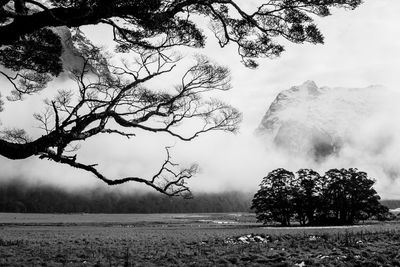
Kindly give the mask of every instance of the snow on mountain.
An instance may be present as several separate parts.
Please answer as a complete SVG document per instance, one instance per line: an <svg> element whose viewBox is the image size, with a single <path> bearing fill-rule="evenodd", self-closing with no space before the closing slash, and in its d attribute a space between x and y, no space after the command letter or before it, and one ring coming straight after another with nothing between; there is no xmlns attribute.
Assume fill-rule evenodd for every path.
<svg viewBox="0 0 400 267"><path fill-rule="evenodd" d="M271 139L275 145L286 151L311 158L318 162L323 160L330 156L338 154L343 146L353 141L356 132L373 116L378 113L388 97L388 90L381 86L372 86L365 88L339 88L319 87L312 81L307 81L299 86L294 86L278 94L263 118L256 132L263 138Z"/></svg>
<svg viewBox="0 0 400 267"><path fill-rule="evenodd" d="M62 26L63 27L56 27L52 28L53 32L60 36L62 45L63 47L63 52L61 56L61 59L63 63L64 70L71 71L79 71L83 68L84 61L81 54L77 48L74 45L72 41L71 31L66 27Z"/></svg>

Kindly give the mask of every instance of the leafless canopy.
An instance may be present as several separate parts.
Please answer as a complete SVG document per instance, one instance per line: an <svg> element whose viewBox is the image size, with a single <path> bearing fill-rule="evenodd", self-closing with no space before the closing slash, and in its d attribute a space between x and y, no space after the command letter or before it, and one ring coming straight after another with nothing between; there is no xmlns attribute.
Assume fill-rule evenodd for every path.
<svg viewBox="0 0 400 267"><path fill-rule="evenodd" d="M124 64L117 66L112 65L99 49L90 43L80 31L75 31L74 39L80 50L83 63L81 70L71 70L71 77L75 82L75 88L60 90L54 98L47 101L43 112L34 115L45 135L35 140L31 140L23 129L4 130L0 146L1 155L14 159L21 159L36 155L43 159L48 159L90 172L110 186L131 181L143 183L167 195L181 195L190 192L185 182L197 172L197 165L182 169L171 160L170 149L166 147L166 159L157 173L151 178L129 177L109 179L98 170L96 164L85 164L78 161L77 156L79 142L100 134L113 134L128 138L135 136L135 130L166 133L185 141L190 141L202 133L221 130L235 132L241 119L241 115L237 110L222 102L211 98L203 98L202 95L214 90L230 90L230 78L228 69L211 62L206 57L198 56L192 66L183 74L178 85L164 91L158 91L146 88L146 82L156 77L171 72L180 58L169 54L167 49L145 50L138 52L131 66ZM179 124L192 119L199 127L188 136L179 132Z"/></svg>

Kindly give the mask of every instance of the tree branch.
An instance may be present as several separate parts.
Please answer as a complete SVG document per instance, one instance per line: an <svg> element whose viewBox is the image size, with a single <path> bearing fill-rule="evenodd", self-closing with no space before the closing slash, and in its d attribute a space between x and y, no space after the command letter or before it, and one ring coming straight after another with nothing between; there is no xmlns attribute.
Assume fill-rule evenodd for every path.
<svg viewBox="0 0 400 267"><path fill-rule="evenodd" d="M90 172L102 181L109 185L117 185L129 182L136 182L145 184L159 192L169 196L178 196L191 197L191 193L189 189L186 185L186 180L191 178L197 171L197 166L193 166L187 169L182 170L179 172L173 171L167 166L174 167L177 165L173 163L172 164L169 152L169 147L166 148L167 154L167 158L158 172L150 179L146 179L138 177L126 177L112 180L101 174L94 166L96 165L89 165L76 162L76 158L67 157L58 155L51 150L46 151L46 153L41 154L39 158L45 159L45 158L80 169ZM167 179L167 183L163 185L162 182L162 178L166 178L162 175L167 172L169 175Z"/></svg>

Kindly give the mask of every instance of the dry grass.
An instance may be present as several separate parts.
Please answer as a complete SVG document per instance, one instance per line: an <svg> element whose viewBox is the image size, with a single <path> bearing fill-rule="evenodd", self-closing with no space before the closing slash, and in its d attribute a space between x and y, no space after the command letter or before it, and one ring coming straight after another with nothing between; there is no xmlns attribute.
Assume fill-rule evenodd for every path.
<svg viewBox="0 0 400 267"><path fill-rule="evenodd" d="M170 221L164 221L166 215L160 215L160 219L144 220L140 218L134 223L124 223L113 224L109 222L73 223L73 219L67 224L30 222L30 225L22 224L3 224L0 228L0 266L131 266L241 266L245 265L260 266L311 266L400 266L400 224L377 224L368 226L348 228L324 229L268 228L255 226L248 217L234 219L233 215L214 214L210 215L173 217ZM227 242L252 233L263 236L268 242ZM238 224L217 224L218 220L235 220Z"/></svg>

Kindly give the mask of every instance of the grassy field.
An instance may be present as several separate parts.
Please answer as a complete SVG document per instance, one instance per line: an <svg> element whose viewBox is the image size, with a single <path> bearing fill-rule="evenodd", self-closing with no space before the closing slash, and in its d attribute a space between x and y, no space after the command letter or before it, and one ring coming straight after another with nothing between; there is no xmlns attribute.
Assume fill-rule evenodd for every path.
<svg viewBox="0 0 400 267"><path fill-rule="evenodd" d="M64 214L57 215L41 214L0 214L0 266L216 266L383 266L400 266L400 224L395 223L360 225L351 227L317 228L287 228L265 227L256 223L252 214L168 214L144 215L76 214L72 215Z"/></svg>

